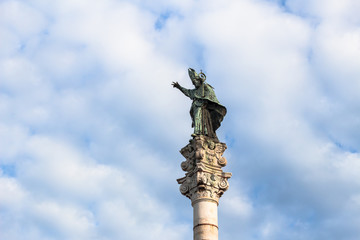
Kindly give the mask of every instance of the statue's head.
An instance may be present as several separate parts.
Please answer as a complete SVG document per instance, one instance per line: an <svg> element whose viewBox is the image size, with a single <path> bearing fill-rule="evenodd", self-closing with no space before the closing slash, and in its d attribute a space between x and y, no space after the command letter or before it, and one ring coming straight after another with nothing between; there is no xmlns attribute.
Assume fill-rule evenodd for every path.
<svg viewBox="0 0 360 240"><path fill-rule="evenodd" d="M199 74L193 69L191 68L188 69L189 76L192 82L196 88L200 87L202 83L206 80L206 76L201 70Z"/></svg>

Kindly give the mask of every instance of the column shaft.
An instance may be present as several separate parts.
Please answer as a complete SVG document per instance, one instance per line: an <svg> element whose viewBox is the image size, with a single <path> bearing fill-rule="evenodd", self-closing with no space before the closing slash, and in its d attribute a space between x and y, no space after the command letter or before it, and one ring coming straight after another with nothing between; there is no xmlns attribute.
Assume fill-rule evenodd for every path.
<svg viewBox="0 0 360 240"><path fill-rule="evenodd" d="M202 199L193 204L193 214L194 236L193 240L218 240L218 224L217 203L214 201L210 201L206 199Z"/></svg>

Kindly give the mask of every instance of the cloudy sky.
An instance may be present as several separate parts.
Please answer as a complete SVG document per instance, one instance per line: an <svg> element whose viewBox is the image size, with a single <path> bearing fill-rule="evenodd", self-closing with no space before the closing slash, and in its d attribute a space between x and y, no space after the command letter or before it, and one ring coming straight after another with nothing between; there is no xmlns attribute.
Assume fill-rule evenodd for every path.
<svg viewBox="0 0 360 240"><path fill-rule="evenodd" d="M186 88L192 88L187 72L188 67L204 71L220 102L227 107L228 112L218 133L219 139L229 147L224 155L229 161L224 170L233 173L229 189L220 200L219 213L220 240L357 240L360 235L360 3L356 0L157 0L150 1L130 0L87 1L83 0L0 0L0 240L119 240L158 239L181 240L192 239L192 209L189 200L180 194L176 180L184 175L180 167L183 158L178 151L188 143L192 131L189 109L192 102L171 86L171 81L177 81Z"/></svg>

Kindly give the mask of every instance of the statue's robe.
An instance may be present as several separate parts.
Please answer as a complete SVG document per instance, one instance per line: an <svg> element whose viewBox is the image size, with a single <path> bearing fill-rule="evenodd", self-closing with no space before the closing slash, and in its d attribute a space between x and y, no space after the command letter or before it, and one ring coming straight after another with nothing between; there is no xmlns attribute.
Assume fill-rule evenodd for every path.
<svg viewBox="0 0 360 240"><path fill-rule="evenodd" d="M180 86L180 90L187 96L193 100L192 107L191 105L190 113L192 120L192 127L194 127L194 134L199 135L205 135L217 139L215 131L219 128L223 119L226 114L226 108L222 105L220 103L216 97L215 93L212 87L208 84L202 83L200 87L195 89L186 89Z"/></svg>

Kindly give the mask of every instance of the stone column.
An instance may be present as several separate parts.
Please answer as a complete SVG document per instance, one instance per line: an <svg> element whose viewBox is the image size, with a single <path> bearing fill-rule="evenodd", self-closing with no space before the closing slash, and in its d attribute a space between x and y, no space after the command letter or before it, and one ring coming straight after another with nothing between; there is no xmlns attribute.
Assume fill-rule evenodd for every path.
<svg viewBox="0 0 360 240"><path fill-rule="evenodd" d="M217 207L219 203L219 199L222 195L229 187L228 180L231 176L231 173L223 172L221 168L225 166L227 162L225 158L222 156L227 147L225 143L221 143L205 136L197 136L192 139L188 145L181 149L181 154L187 159L181 165L182 169L186 172L185 177L178 179L177 180L180 185L180 192L191 200L193 208L194 240L218 240L218 220Z"/></svg>

